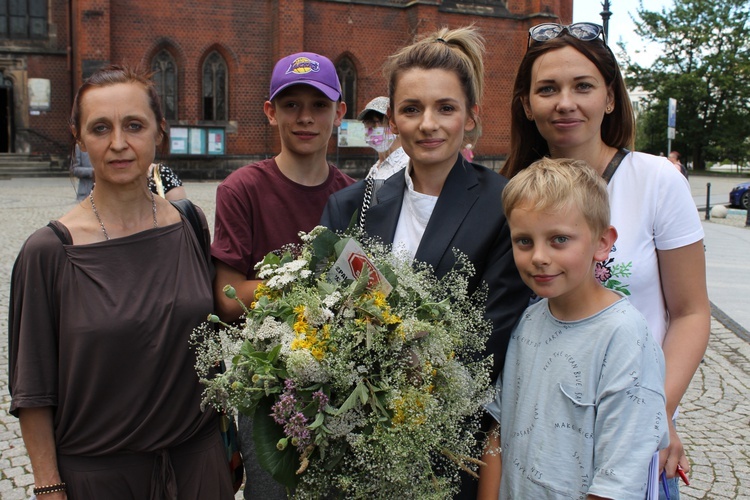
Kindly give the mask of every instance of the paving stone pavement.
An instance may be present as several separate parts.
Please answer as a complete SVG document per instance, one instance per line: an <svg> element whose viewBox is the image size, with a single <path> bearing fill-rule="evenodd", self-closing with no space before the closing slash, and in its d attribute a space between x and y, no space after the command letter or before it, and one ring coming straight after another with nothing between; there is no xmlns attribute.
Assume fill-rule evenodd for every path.
<svg viewBox="0 0 750 500"><path fill-rule="evenodd" d="M678 426L691 463L691 487L681 487L682 498L692 499L750 498L750 343L719 322L716 318L712 318L712 334L705 357L683 400ZM21 246L31 232L68 211L75 203L75 189L68 179L0 179L0 303L0 382L0 500L29 499L33 485L32 469L23 444L17 419L9 414L7 329L8 325L9 279L14 260ZM189 197L205 211L212 229L216 182L186 182L185 186Z"/></svg>

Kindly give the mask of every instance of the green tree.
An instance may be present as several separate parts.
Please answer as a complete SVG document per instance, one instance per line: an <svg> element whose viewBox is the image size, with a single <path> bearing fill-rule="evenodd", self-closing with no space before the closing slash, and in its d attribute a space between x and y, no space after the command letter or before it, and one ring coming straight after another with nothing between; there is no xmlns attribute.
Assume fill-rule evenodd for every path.
<svg viewBox="0 0 750 500"><path fill-rule="evenodd" d="M646 10L641 0L637 10L636 33L646 41L653 42L661 47L660 55L651 67L645 68L626 59L626 73L629 86L639 86L652 93L651 107L646 111L644 129L651 130L655 125L651 121L662 122L662 144L666 139L667 102L670 97L678 100L677 139L674 144L683 154L687 154L696 169L704 169L706 162L727 159L741 161L750 157L750 77L750 4L747 0L675 0L671 10L664 8L659 12ZM649 149L655 146L647 138L646 143Z"/></svg>

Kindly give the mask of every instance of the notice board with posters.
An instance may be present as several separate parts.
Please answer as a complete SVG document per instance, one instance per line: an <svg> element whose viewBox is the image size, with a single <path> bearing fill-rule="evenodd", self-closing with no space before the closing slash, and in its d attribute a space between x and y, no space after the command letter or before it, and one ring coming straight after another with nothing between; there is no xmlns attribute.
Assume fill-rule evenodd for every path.
<svg viewBox="0 0 750 500"><path fill-rule="evenodd" d="M170 128L170 153L174 155L221 155L225 154L225 128L193 126L177 126Z"/></svg>

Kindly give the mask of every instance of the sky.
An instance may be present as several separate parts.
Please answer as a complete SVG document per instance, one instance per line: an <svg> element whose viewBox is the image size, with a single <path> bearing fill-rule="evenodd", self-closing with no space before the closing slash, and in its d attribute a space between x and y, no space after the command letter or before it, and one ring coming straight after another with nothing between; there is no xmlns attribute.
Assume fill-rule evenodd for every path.
<svg viewBox="0 0 750 500"><path fill-rule="evenodd" d="M637 17L636 10L640 2L636 0L609 0L611 15L609 22L609 45L618 54L617 43L621 40L626 43L628 53L635 62L647 67L653 62L659 50L654 46L645 44L634 32L635 26L629 15ZM602 24L600 13L602 9L602 0L573 0L573 22L580 22L587 21ZM644 0L643 4L646 10L653 11L661 11L662 7L671 8L674 0Z"/></svg>

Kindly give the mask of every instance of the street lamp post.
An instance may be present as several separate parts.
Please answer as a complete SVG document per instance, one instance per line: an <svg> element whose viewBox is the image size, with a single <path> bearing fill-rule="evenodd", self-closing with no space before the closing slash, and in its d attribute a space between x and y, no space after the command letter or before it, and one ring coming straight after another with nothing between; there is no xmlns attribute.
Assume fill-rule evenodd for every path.
<svg viewBox="0 0 750 500"><path fill-rule="evenodd" d="M603 22L602 24L605 37L609 41L608 31L608 27L609 19L612 14L609 9L610 5L609 0L604 0L601 5L603 9L600 14L602 18Z"/></svg>

